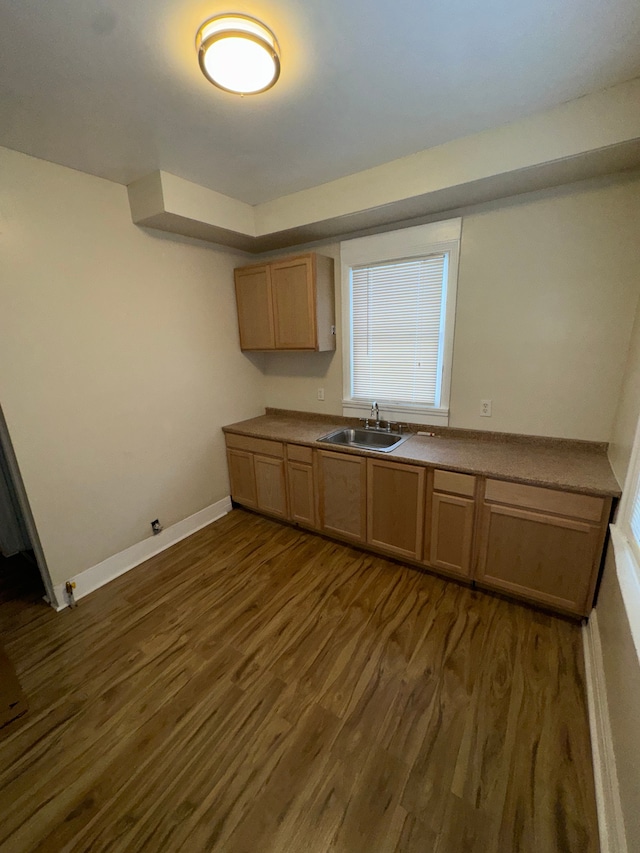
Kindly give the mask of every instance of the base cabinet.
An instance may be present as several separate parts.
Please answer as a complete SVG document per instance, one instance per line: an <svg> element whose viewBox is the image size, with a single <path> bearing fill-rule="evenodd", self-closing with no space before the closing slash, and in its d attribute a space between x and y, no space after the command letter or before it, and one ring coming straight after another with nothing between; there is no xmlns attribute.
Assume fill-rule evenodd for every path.
<svg viewBox="0 0 640 853"><path fill-rule="evenodd" d="M312 464L295 461L288 461L287 466L287 471L289 502L289 516L290 520L302 525L314 528L316 527L314 475Z"/></svg>
<svg viewBox="0 0 640 853"><path fill-rule="evenodd" d="M417 466L369 459L367 463L367 542L372 546L412 560L420 560L422 551L425 469Z"/></svg>
<svg viewBox="0 0 640 853"><path fill-rule="evenodd" d="M344 538L359 542L366 542L366 458L327 451L318 451L320 525L323 531Z"/></svg>
<svg viewBox="0 0 640 853"><path fill-rule="evenodd" d="M231 496L237 502L252 508L257 508L257 501L256 482L254 464L254 454L247 451L231 448L227 448L227 455Z"/></svg>
<svg viewBox="0 0 640 853"><path fill-rule="evenodd" d="M476 477L469 475L436 470L429 472L425 545L424 560L428 565L465 578L470 578L472 573L472 552L474 528Z"/></svg>
<svg viewBox="0 0 640 853"><path fill-rule="evenodd" d="M227 455L232 500L245 506L282 518L287 518L287 495L284 454L284 446L281 442L230 435L227 439Z"/></svg>
<svg viewBox="0 0 640 853"><path fill-rule="evenodd" d="M612 499L516 483L348 453L313 449L307 446L231 434L227 436L227 453L232 498L242 505L365 547L383 554L398 557L468 581L573 616L587 616L592 606Z"/></svg>
<svg viewBox="0 0 640 853"><path fill-rule="evenodd" d="M265 456L254 455L254 462L256 482L257 508L267 513L284 518L287 518L287 499L285 479L285 469L284 460Z"/></svg>
<svg viewBox="0 0 640 853"><path fill-rule="evenodd" d="M488 480L480 527L478 561L475 579L482 586L501 591L571 614L585 616L590 612L600 561L610 506L610 500ZM501 502L508 500L519 505L512 507Z"/></svg>
<svg viewBox="0 0 640 853"><path fill-rule="evenodd" d="M287 444L286 448L287 462L287 483L289 514L289 520L297 524L314 529L318 527L317 497L315 461L315 455L312 449L306 446L294 444Z"/></svg>

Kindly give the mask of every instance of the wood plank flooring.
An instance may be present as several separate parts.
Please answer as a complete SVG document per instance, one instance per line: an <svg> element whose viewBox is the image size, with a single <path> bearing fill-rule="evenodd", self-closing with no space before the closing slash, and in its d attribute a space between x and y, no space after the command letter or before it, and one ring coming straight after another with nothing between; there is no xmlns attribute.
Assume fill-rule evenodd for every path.
<svg viewBox="0 0 640 853"><path fill-rule="evenodd" d="M35 599L0 604L2 639L31 704L29 714L0 733L0 851L221 851L225 853L476 853L599 851L579 626L234 509L231 514L83 600L76 609L56 614Z"/></svg>

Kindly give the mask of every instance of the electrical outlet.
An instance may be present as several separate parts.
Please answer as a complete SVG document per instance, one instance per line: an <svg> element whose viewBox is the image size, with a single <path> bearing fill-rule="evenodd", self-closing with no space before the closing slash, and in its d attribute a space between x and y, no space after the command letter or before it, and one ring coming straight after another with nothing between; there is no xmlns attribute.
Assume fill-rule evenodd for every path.
<svg viewBox="0 0 640 853"><path fill-rule="evenodd" d="M318 401L324 401L325 399L325 392L323 387L319 387L317 391L317 397Z"/></svg>
<svg viewBox="0 0 640 853"><path fill-rule="evenodd" d="M480 416L487 417L492 417L492 402L490 399L480 400Z"/></svg>

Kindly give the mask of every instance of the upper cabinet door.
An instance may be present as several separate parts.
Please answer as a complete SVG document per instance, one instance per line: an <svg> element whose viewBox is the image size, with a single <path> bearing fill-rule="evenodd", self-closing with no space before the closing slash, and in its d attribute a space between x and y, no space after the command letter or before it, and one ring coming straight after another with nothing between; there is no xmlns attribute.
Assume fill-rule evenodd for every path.
<svg viewBox="0 0 640 853"><path fill-rule="evenodd" d="M317 349L316 328L315 294L313 256L304 256L271 264L271 280L275 334L275 347L279 349Z"/></svg>
<svg viewBox="0 0 640 853"><path fill-rule="evenodd" d="M266 265L254 267L235 269L235 280L238 316L241 350L266 350L275 348L273 307L272 303L270 267Z"/></svg>

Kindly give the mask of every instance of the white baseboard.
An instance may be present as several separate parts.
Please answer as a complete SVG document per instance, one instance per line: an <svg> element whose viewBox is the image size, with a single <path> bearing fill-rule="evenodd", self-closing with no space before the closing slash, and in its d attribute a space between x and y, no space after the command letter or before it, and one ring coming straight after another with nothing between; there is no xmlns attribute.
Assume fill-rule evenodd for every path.
<svg viewBox="0 0 640 853"><path fill-rule="evenodd" d="M583 628L583 642L592 754L597 806L601 853L627 853L627 847L612 738L601 644L596 611L593 610L587 624Z"/></svg>
<svg viewBox="0 0 640 853"><path fill-rule="evenodd" d="M76 575L67 580L75 582L74 597L80 599L154 556L227 514L232 508L230 496L219 501L167 528L160 533L137 543ZM68 601L64 583L54 586L54 592L60 605L56 608L58 612L68 607Z"/></svg>

